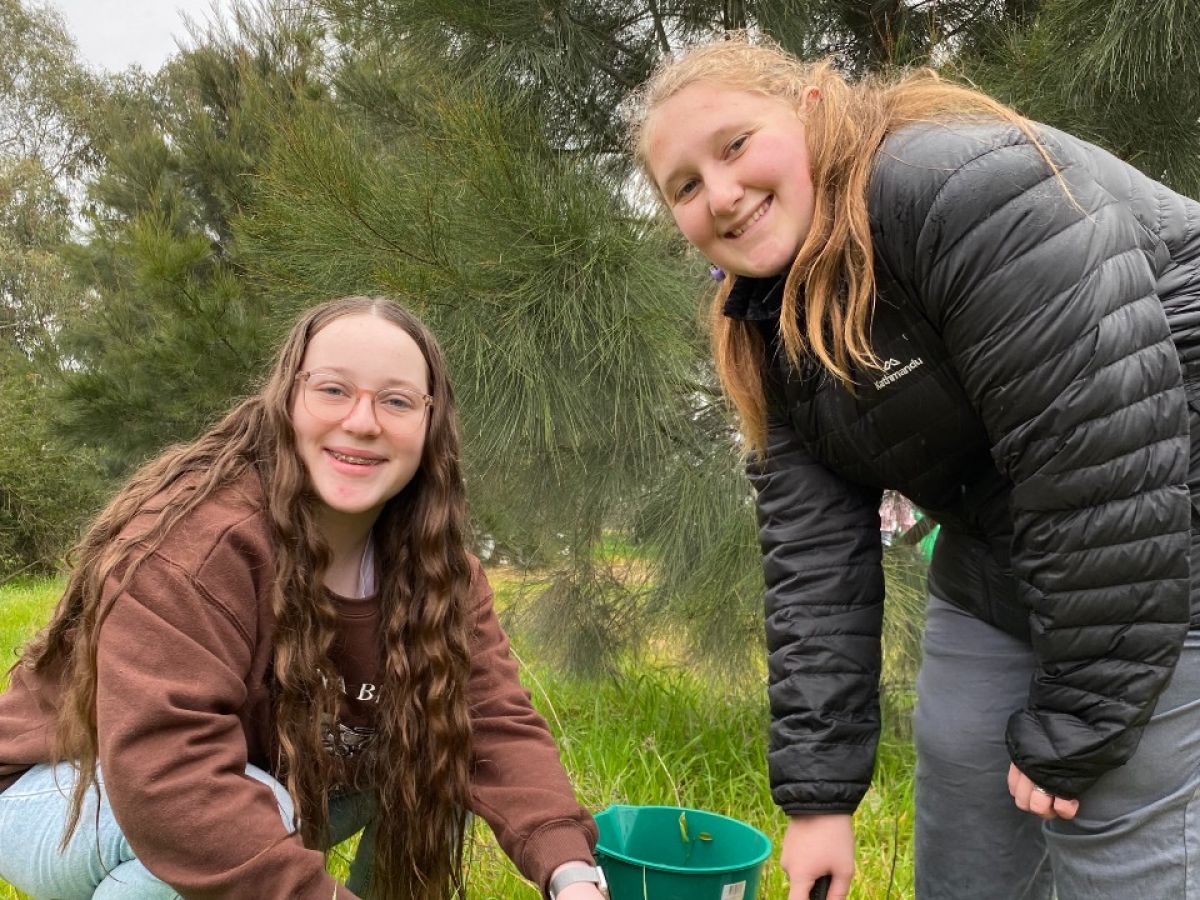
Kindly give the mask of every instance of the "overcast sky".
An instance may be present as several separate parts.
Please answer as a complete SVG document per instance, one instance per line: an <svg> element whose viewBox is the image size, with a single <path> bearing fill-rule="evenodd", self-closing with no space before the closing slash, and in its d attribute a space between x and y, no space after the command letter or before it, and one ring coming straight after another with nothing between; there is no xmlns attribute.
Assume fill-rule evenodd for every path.
<svg viewBox="0 0 1200 900"><path fill-rule="evenodd" d="M49 5L62 14L84 60L93 67L117 71L135 63L152 72L177 50L177 41L187 37L183 22L183 13L198 22L210 21L213 16L214 4L219 9L228 8L228 0L49 0Z"/></svg>

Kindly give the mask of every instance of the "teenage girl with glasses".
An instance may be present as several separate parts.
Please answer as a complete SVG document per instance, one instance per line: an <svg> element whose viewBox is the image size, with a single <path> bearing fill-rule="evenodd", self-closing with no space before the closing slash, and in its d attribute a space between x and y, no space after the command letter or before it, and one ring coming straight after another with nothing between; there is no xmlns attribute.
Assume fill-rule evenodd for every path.
<svg viewBox="0 0 1200 900"><path fill-rule="evenodd" d="M416 898L463 896L463 844L470 810L486 819L521 872L545 890L556 873L587 871L596 834L590 815L576 803L552 738L521 687L483 570L465 548L467 524L454 405L443 355L428 330L402 307L386 299L348 298L317 306L294 325L263 388L192 444L169 449L137 472L94 523L78 549L78 561L50 625L26 648L0 701L0 877L35 897ZM322 850L363 829L347 887L327 876ZM560 885L558 900L599 899L596 885L584 878Z"/></svg>

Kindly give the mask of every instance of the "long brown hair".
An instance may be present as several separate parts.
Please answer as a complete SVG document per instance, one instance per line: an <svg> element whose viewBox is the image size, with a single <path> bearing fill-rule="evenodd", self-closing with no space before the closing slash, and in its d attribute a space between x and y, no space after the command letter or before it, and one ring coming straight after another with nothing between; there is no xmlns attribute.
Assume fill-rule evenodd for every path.
<svg viewBox="0 0 1200 900"><path fill-rule="evenodd" d="M97 519L75 551L78 560L49 626L25 648L21 664L42 672L61 666L66 689L57 728L57 753L77 765L81 774L73 794L67 834L76 826L87 790L95 784L97 756L96 699L97 639L107 603L127 586L139 564L158 548L175 526L219 488L253 468L261 480L277 548L272 602L275 619L273 677L277 773L293 798L305 843L316 847L327 831L329 791L338 773L338 763L322 747L322 722L337 719L339 697L330 656L337 634L337 613L321 582L331 554L316 525L314 498L295 446L290 410L296 378L311 338L332 321L350 315L372 314L400 327L417 343L427 363L432 406L420 467L405 489L386 503L373 528L383 626L383 672L376 735L363 777L379 795L373 895L382 898L448 898L463 890L463 845L469 785L471 742L466 686L469 669L466 618L471 574L464 543L467 520L456 418L444 357L428 328L393 300L350 296L311 309L291 329L260 392L236 406L221 422L191 444L171 448L136 472ZM189 491L177 491L149 530L135 542L117 538L149 501L186 478ZM103 587L112 576L116 589Z"/></svg>
<svg viewBox="0 0 1200 900"><path fill-rule="evenodd" d="M876 150L888 134L916 122L990 118L1008 122L1021 130L1035 145L1053 172L1058 172L1028 120L980 91L945 81L933 70L921 70L890 79L870 77L850 84L828 59L807 65L771 43L752 44L743 33L693 47L677 58L665 60L630 100L630 150L653 186L647 159L648 125L656 108L692 83L707 82L729 89L756 92L792 103L804 120L815 207L810 228L788 272L783 291L780 332L785 353L794 367L807 352L844 384L853 390L852 367L877 368L869 337L875 287L867 192ZM722 311L735 279L728 276L716 290L711 309L712 343L718 374L741 419L743 432L751 449L763 449L766 437L766 400L763 388L764 343L754 323L727 318ZM803 334L797 308L802 288L804 299ZM815 87L817 102L805 101Z"/></svg>

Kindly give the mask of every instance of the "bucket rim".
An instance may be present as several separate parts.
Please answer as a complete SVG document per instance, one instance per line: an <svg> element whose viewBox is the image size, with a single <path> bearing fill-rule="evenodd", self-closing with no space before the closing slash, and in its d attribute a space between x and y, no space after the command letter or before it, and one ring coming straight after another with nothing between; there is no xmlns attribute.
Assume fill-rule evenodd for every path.
<svg viewBox="0 0 1200 900"><path fill-rule="evenodd" d="M598 819L611 811L623 809L656 810L664 810L676 813L699 813L732 822L750 831L762 841L764 849L756 858L740 863L715 866L697 867L683 867L662 863L654 863L605 848L600 840L596 843L596 852L621 862L651 870L686 875L708 875L735 872L760 866L771 854L773 847L771 840L764 832L752 825L739 819L713 811L697 808L666 805L611 804L594 816Z"/></svg>

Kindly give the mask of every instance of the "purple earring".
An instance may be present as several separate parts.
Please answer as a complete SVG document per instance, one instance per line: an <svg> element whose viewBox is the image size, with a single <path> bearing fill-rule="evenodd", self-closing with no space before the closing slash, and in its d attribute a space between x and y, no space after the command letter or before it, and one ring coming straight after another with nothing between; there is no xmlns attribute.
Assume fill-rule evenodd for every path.
<svg viewBox="0 0 1200 900"><path fill-rule="evenodd" d="M712 279L717 282L720 282L724 280L726 276L725 272L719 267L715 265L709 266L709 274Z"/></svg>

